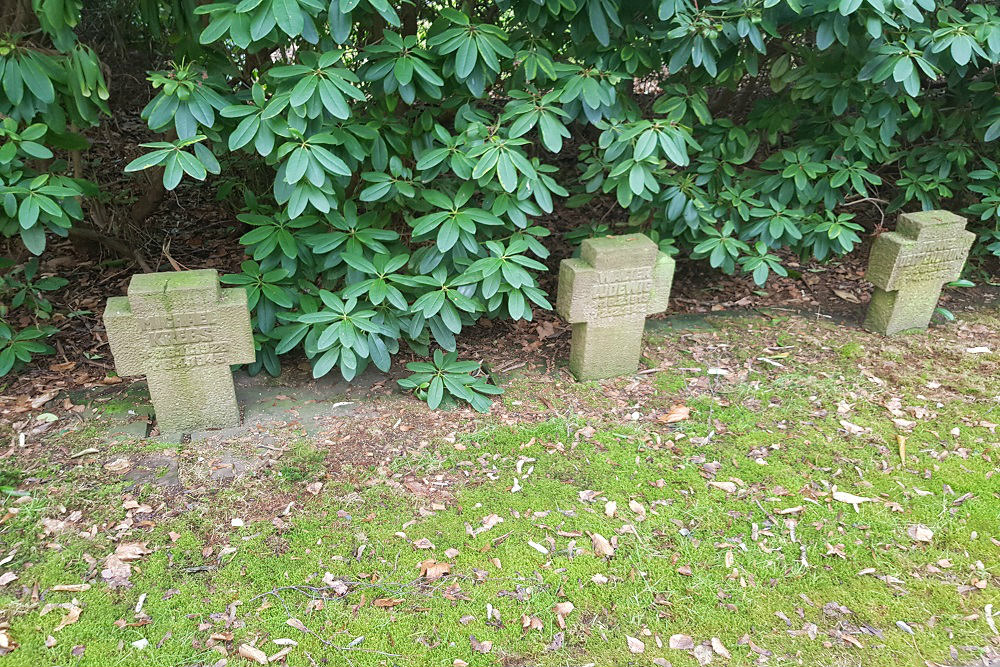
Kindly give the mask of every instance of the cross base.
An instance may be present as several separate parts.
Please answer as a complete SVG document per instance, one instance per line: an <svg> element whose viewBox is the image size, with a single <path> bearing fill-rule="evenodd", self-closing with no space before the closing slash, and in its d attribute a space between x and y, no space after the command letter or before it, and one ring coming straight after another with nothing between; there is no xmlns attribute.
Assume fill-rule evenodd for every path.
<svg viewBox="0 0 1000 667"><path fill-rule="evenodd" d="M925 283L905 286L898 290L888 291L875 287L863 327L869 331L889 336L912 330L922 330L927 328L932 317L942 290L942 285L938 283L932 284Z"/></svg>
<svg viewBox="0 0 1000 667"><path fill-rule="evenodd" d="M641 352L642 336L645 317L624 319L620 322L609 326L599 326L594 324L580 323L573 324L569 368L578 380L584 381L601 379L631 374L637 370Z"/></svg>
<svg viewBox="0 0 1000 667"><path fill-rule="evenodd" d="M239 413L230 366L213 364L161 371L150 371L147 375L148 388L154 407L157 424L161 433L189 432L194 430L227 428L239 426Z"/></svg>

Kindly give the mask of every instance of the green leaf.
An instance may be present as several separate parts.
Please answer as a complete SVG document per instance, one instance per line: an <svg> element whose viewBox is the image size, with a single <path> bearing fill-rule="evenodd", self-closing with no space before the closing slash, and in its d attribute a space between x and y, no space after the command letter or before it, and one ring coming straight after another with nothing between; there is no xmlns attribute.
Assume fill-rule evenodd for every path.
<svg viewBox="0 0 1000 667"><path fill-rule="evenodd" d="M184 151L177 151L176 155L179 163L184 172L197 180L203 180L207 177L207 172L204 166L192 155Z"/></svg>
<svg viewBox="0 0 1000 667"><path fill-rule="evenodd" d="M229 137L228 146L230 151L235 151L247 145L256 135L260 127L260 116L256 114L247 116L243 119Z"/></svg>
<svg viewBox="0 0 1000 667"><path fill-rule="evenodd" d="M392 7L387 0L368 0L369 4L390 24L396 27L400 26L401 22L396 12Z"/></svg>
<svg viewBox="0 0 1000 667"><path fill-rule="evenodd" d="M847 16L854 13L860 6L863 0L840 0L839 5L839 11L842 16Z"/></svg>
<svg viewBox="0 0 1000 667"><path fill-rule="evenodd" d="M272 11L276 22L279 28L291 37L296 37L302 33L304 26L304 20L298 0L271 0L272 4Z"/></svg>
<svg viewBox="0 0 1000 667"><path fill-rule="evenodd" d="M658 142L658 137L656 131L651 128L642 133L636 143L634 151L633 158L636 162L640 161L651 155L655 149Z"/></svg>
<svg viewBox="0 0 1000 667"><path fill-rule="evenodd" d="M34 225L27 228L20 228L19 232L21 240L25 247L34 255L40 255L44 252L46 245L46 239L44 227L41 225Z"/></svg>
<svg viewBox="0 0 1000 667"><path fill-rule="evenodd" d="M973 41L970 37L963 35L956 35L951 42L950 51L951 56L955 63L961 66L968 64L971 59L972 53Z"/></svg>
<svg viewBox="0 0 1000 667"><path fill-rule="evenodd" d="M53 152L43 145L40 144L33 141L22 141L20 144L20 149L30 156L39 159L48 159L53 157Z"/></svg>
<svg viewBox="0 0 1000 667"><path fill-rule="evenodd" d="M350 117L350 109L344 96L338 88L329 79L322 79L318 85L321 100L325 108L335 117L341 119L346 119Z"/></svg>
<svg viewBox="0 0 1000 667"><path fill-rule="evenodd" d="M437 409L440 405L443 399L444 391L444 385L440 376L435 376L430 383L427 394L427 400L428 406L432 409Z"/></svg>
<svg viewBox="0 0 1000 667"><path fill-rule="evenodd" d="M477 61L478 53L474 39L470 36L466 36L456 52L455 62L456 74L459 78L464 79L470 75Z"/></svg>
<svg viewBox="0 0 1000 667"><path fill-rule="evenodd" d="M910 77L914 70L913 61L908 57L904 56L898 60L893 70L893 79L898 82L901 82Z"/></svg>
<svg viewBox="0 0 1000 667"><path fill-rule="evenodd" d="M33 95L39 99L43 103L49 104L55 101L55 92L52 82L46 73L33 56L26 56L20 60L20 72L24 82Z"/></svg>
<svg viewBox="0 0 1000 667"><path fill-rule="evenodd" d="M517 172L510 157L506 152L502 152L499 156L496 166L498 178L503 189L508 192L513 192L517 187Z"/></svg>
<svg viewBox="0 0 1000 667"><path fill-rule="evenodd" d="M125 172L132 172L146 169L163 163L166 156L173 152L169 149L162 149L141 156L130 162L124 169Z"/></svg>
<svg viewBox="0 0 1000 667"><path fill-rule="evenodd" d="M645 191L645 176L646 172L643 166L635 162L629 171L629 186L633 194L640 195Z"/></svg>
<svg viewBox="0 0 1000 667"><path fill-rule="evenodd" d="M340 355L340 348L332 348L321 355L318 359L313 362L312 374L314 378L319 378L324 376L329 373L336 364Z"/></svg>
<svg viewBox="0 0 1000 667"><path fill-rule="evenodd" d="M22 200L18 210L18 221L21 228L26 229L35 225L38 220L40 209L37 201L35 195L29 195Z"/></svg>
<svg viewBox="0 0 1000 667"><path fill-rule="evenodd" d="M309 151L303 147L299 147L292 152L286 163L285 181L290 184L295 184L299 182L305 174L309 166L311 160Z"/></svg>
<svg viewBox="0 0 1000 667"><path fill-rule="evenodd" d="M177 187L183 175L183 171L178 156L179 151L171 151L164 164L164 171L162 180L164 187L168 190L172 190Z"/></svg>
<svg viewBox="0 0 1000 667"><path fill-rule="evenodd" d="M592 32L602 46L609 46L610 39L607 22L601 4L601 0L587 0L589 20Z"/></svg>

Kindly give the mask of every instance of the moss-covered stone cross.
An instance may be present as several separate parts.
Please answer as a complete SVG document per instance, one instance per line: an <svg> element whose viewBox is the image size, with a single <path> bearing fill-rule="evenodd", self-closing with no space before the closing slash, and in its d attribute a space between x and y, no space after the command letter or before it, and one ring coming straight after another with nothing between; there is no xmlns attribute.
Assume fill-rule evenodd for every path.
<svg viewBox="0 0 1000 667"><path fill-rule="evenodd" d="M132 277L125 297L110 297L104 315L104 322L117 372L122 376L146 375L160 433L175 433L210 428L238 426L239 415L230 365L255 361L255 352L245 289L220 289L217 271L213 269L163 273L137 274Z"/></svg>
<svg viewBox="0 0 1000 667"><path fill-rule="evenodd" d="M924 329L928 326L938 301L943 285L960 277L975 235L965 230L966 219L947 211L935 210L899 215L896 231L882 234L873 242L866 276L875 286L864 325L867 330L886 335L891 335L910 330Z"/></svg>
<svg viewBox="0 0 1000 667"><path fill-rule="evenodd" d="M674 260L659 250L655 243L642 233L589 239L583 242L579 259L564 259L560 265L556 312L573 325L569 368L580 381L618 376L634 372L638 367L641 350L641 340L647 315L662 312L667 308L674 270Z"/></svg>

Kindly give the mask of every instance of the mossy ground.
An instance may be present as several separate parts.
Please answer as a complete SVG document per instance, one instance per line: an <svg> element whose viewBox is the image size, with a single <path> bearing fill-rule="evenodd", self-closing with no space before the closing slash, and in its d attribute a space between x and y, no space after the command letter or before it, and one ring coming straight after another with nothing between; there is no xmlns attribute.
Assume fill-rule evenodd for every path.
<svg viewBox="0 0 1000 667"><path fill-rule="evenodd" d="M291 665L554 665L698 664L694 651L667 647L672 635L688 635L698 647L715 636L732 656L715 655L713 663L896 666L970 663L1000 643L985 618L987 604L1000 611L1000 362L1000 320L986 313L969 322L890 341L847 328L800 318L736 318L694 330L658 330L647 337L646 362L658 371L598 384L527 372L510 381L501 414L470 429L458 421L423 448L382 468L348 469L326 477L321 443L294 439L276 462L227 486L187 493L148 485L132 488L94 463L4 458L0 479L29 495L8 497L0 531L6 570L19 578L0 589L0 604L16 649L0 660L8 664L150 665L249 664L235 653L243 642L276 654L280 637L298 642L285 659ZM152 552L132 563L131 588L111 589L100 577L104 559L120 543L143 542ZM131 449L83 429L70 435L73 449L89 444L117 454ZM39 615L46 604L77 600L80 620L55 632L64 610ZM452 573L433 582L419 575L426 559L448 562ZM614 543L613 558L596 556L591 536L596 532ZM568 600L574 607L561 632L552 606ZM84 592L52 592L53 585L91 583ZM75 510L81 515L60 530L41 520L69 518ZM644 642L644 653L630 652L627 636ZM854 508L839 492L871 499ZM540 620L541 629L524 630L522 618ZM325 484L316 495L304 489L315 480ZM983 345L994 352L974 355L965 350Z"/></svg>

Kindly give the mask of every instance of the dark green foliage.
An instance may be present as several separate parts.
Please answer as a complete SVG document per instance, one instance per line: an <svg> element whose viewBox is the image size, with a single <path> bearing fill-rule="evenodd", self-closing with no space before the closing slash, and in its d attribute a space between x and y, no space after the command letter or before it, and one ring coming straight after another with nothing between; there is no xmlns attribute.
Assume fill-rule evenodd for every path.
<svg viewBox="0 0 1000 667"><path fill-rule="evenodd" d="M1000 104L996 72L1000 56L1000 18L996 4L949 0L561 0L520 0L436 5L384 0L233 0L196 5L189 0L142 0L138 12L152 34L169 35L179 60L148 77L156 94L142 113L152 130L167 134L127 170L162 166L165 187L174 188L185 176L201 181L237 160L257 164L274 175L271 193L245 197L243 245L252 259L227 282L249 286L261 352L254 370L279 371L278 355L301 345L319 376L336 368L350 380L370 362L384 369L403 342L424 355L431 344L454 351L456 336L481 316L531 319L534 306L551 307L538 285L548 230L537 221L560 205L598 204L605 216L567 234L574 243L591 233L644 230L667 252L685 254L728 272L746 272L760 285L773 273L784 275L779 249L823 260L856 248L866 223L905 209L949 208L972 216L981 239L978 251L1000 254ZM18 69L3 104L22 104L14 118L30 122L51 94L34 70L46 68L41 55L11 42ZM78 100L76 78L52 75L56 100ZM58 29L46 30L74 56L83 51ZM65 227L39 213L43 228L58 233ZM101 91L81 66L86 90ZM39 249L38 231L24 241Z"/></svg>
<svg viewBox="0 0 1000 667"><path fill-rule="evenodd" d="M84 217L79 197L97 192L91 183L65 175L68 163L56 153L87 148L89 142L73 129L98 124L101 113L106 113L109 94L97 55L89 48L77 42L74 32L82 4L79 0L36 0L32 3L38 28L27 34L0 34L0 230L0 239L17 239L31 255L39 255L46 249L48 233L65 237L73 224ZM29 326L17 332L7 320L12 310L23 309L35 320L47 318L52 306L41 293L65 286L66 280L55 276L39 277L37 259L13 268L11 262L0 257L0 377L23 366L35 355L53 353L52 348L39 340L57 331L51 326ZM49 48L36 48L40 35L47 39Z"/></svg>
<svg viewBox="0 0 1000 667"><path fill-rule="evenodd" d="M482 315L530 319L533 306L550 307L537 284L547 231L531 220L554 210L557 199L573 193L572 206L606 193L619 203L623 213L569 238L633 227L647 232L669 252L684 251L728 272L744 271L762 285L771 273L786 274L776 250L789 247L822 260L854 249L863 230L849 205L880 202L886 212L907 207L966 207L988 225L982 235L998 249L995 163L987 156L1000 126L1000 108L992 82L1000 50L1000 21L994 6L925 0L721 1L702 6L688 0L541 3L525 1L420 8L404 3L301 0L244 0L199 6L207 22L198 35L204 57L149 77L158 93L145 111L152 129L174 129L179 140L131 164L134 169L175 160L168 187L185 173L201 179L217 163L182 150L181 142L254 156L274 168L273 204L239 217L250 227L241 240L255 261L228 281L252 286L262 353L276 367L278 355L302 344L318 376L336 367L350 380L370 362L385 369L402 340L423 353L431 342L451 351L462 329ZM550 162L570 144L578 151L580 172L560 171ZM219 66L221 54L235 64L248 57L256 67ZM955 194L969 180L980 202Z"/></svg>

